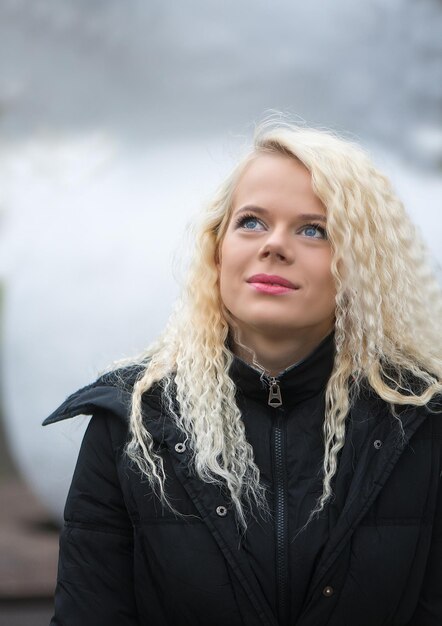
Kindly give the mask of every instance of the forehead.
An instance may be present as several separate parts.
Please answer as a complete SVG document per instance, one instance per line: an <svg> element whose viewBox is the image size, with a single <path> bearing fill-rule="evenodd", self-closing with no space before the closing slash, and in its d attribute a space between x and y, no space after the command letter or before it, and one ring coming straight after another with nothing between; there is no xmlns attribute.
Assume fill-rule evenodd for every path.
<svg viewBox="0 0 442 626"><path fill-rule="evenodd" d="M256 157L248 164L240 177L234 192L232 208L234 212L245 204L255 204L269 209L281 206L291 206L295 208L300 205L304 209L310 206L324 211L323 205L313 191L310 172L303 164L294 158L287 156L275 154L263 154Z"/></svg>

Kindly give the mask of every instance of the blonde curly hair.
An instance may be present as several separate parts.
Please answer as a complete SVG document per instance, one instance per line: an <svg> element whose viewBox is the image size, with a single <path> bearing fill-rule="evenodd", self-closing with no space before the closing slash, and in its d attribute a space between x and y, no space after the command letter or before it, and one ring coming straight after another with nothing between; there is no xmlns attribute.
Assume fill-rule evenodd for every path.
<svg viewBox="0 0 442 626"><path fill-rule="evenodd" d="M126 452L164 502L170 506L164 487L165 475L161 457L155 452L151 435L143 420L141 404L143 394L155 383L161 381L163 399L170 415L184 435L191 451L194 471L204 481L227 486L240 526L247 527L247 510L254 504L263 512L266 508L265 493L235 398L235 386L228 373L233 357L227 343L229 328L228 317L220 298L216 258L231 215L232 197L237 183L248 164L263 153L283 155L300 161L311 173L313 189L326 208L328 238L332 248L332 272L336 286L335 357L333 370L327 385L324 430L323 491L312 514L321 511L332 495L331 481L337 470L338 453L344 445L346 417L362 380L390 405L425 405L442 390L442 351L440 327L442 316L442 295L420 237L394 192L387 177L378 171L360 147L329 132L288 125L270 126L264 123L255 133L253 149L239 162L206 209L197 230L194 251L183 293L162 335L141 357L143 370L133 389L129 439Z"/></svg>

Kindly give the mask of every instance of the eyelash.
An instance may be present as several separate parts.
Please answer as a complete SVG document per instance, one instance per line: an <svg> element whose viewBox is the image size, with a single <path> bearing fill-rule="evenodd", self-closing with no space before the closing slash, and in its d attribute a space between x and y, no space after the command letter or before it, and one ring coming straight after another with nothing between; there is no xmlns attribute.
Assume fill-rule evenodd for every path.
<svg viewBox="0 0 442 626"><path fill-rule="evenodd" d="M321 233L323 239L327 239L327 233L325 228L319 224L315 223L307 223L309 224L305 224L302 228L305 229L311 227L315 228L317 231ZM315 237L310 237L313 238Z"/></svg>
<svg viewBox="0 0 442 626"><path fill-rule="evenodd" d="M250 213L251 214L244 214L237 218L235 222L235 226L237 227L241 227L249 220L255 220L261 224L263 224L261 220L254 215Z"/></svg>
<svg viewBox="0 0 442 626"><path fill-rule="evenodd" d="M236 228L240 228L244 226L245 223L249 220L254 220L258 222L263 226L263 222L254 214L250 213L251 214L246 214L242 215L236 220L235 224ZM325 228L318 223L308 223L303 225L301 230L312 227L318 230L322 235L323 239L327 239L327 233ZM314 237L310 237L313 239Z"/></svg>

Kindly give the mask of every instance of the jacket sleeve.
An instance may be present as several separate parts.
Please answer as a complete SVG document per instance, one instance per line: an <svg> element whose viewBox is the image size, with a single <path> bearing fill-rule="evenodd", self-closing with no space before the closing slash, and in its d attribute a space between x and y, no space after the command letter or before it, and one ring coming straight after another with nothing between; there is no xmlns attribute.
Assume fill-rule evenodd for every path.
<svg viewBox="0 0 442 626"><path fill-rule="evenodd" d="M61 534L58 574L55 596L55 613L50 626L139 626L137 615L133 585L133 541L132 526L125 505L117 474L115 455L109 429L109 420L118 419L112 415L95 414L91 419L83 440L65 508L65 524Z"/></svg>
<svg viewBox="0 0 442 626"><path fill-rule="evenodd" d="M442 622L442 483L442 479L439 479L439 486L438 499L433 527L432 538L423 585L420 594L417 608L411 622L406 626L441 626Z"/></svg>

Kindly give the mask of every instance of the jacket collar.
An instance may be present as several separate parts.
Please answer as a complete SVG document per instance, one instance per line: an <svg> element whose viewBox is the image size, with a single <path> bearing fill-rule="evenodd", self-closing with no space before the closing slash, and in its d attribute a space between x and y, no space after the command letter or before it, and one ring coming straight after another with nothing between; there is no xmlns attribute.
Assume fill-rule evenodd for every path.
<svg viewBox="0 0 442 626"><path fill-rule="evenodd" d="M43 425L47 425L82 414L89 415L96 409L108 410L122 418L127 420L133 386L142 369L139 364L106 373L91 384L80 389L71 395L49 416L44 420ZM333 367L334 357L334 333L330 333L306 358L288 368L276 377L281 388L285 408L290 408L296 404L317 394L320 390L324 389ZM258 370L244 362L238 357L234 357L229 373L237 388L238 393L267 405L269 390L268 379ZM147 415L154 417L153 422L158 421L158 417L164 412L161 399L161 389L159 384L154 387L143 395L143 404L147 410Z"/></svg>
<svg viewBox="0 0 442 626"><path fill-rule="evenodd" d="M332 332L305 358L291 366L275 377L279 385L284 408L291 409L297 404L314 396L324 390L332 372L335 354L334 333ZM230 376L234 382L239 394L252 399L264 405L268 406L269 388L269 377L239 358L235 356L229 372Z"/></svg>

